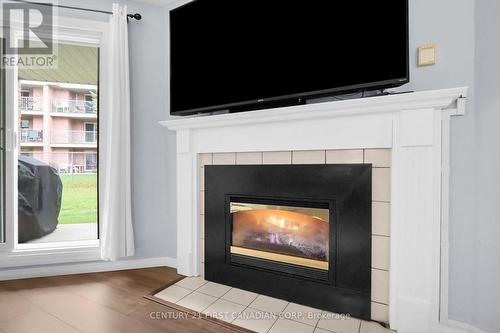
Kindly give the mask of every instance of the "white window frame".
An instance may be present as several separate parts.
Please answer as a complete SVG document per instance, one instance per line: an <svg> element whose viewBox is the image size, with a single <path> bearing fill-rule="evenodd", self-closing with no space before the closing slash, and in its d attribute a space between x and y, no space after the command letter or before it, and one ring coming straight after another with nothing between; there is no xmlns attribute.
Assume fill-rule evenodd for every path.
<svg viewBox="0 0 500 333"><path fill-rule="evenodd" d="M18 97L17 70L7 68L6 73L6 110L11 112L6 113L6 210L5 243L0 243L0 269L25 266L33 266L53 264L71 263L101 260L100 251L101 244L99 240L66 242L39 244L17 244L18 227L17 206L18 195L17 186L17 157L20 152L20 146L18 138L17 118L18 108ZM81 45L98 46L100 50L99 69L100 85L105 87L106 74L103 69L107 68L106 63L106 56L108 48L108 24L105 22L64 17L57 17L54 39L61 42ZM99 110L105 110L100 103ZM4 25L0 17L0 26ZM22 38L20 30L18 34Z"/></svg>

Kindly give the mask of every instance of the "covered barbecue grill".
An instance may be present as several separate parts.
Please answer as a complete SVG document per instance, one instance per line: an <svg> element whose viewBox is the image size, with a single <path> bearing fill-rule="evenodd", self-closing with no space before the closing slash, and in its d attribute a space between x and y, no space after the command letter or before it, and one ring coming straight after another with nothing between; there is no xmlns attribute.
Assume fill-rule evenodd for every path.
<svg viewBox="0 0 500 333"><path fill-rule="evenodd" d="M62 182L56 169L45 163L30 157L23 156L19 156L18 161L18 187L19 191L18 198L18 242L23 243L40 238L51 233L56 229L58 222L58 218L61 207L62 193L63 187Z"/></svg>

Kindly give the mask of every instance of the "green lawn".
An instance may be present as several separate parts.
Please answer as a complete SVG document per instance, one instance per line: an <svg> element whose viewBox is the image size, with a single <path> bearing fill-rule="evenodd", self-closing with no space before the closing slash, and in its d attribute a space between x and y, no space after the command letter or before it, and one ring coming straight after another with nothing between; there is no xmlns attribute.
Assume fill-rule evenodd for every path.
<svg viewBox="0 0 500 333"><path fill-rule="evenodd" d="M93 174L78 174L76 175L61 175L63 186L62 204L59 216L59 224L65 224L88 223L97 223L97 175Z"/></svg>

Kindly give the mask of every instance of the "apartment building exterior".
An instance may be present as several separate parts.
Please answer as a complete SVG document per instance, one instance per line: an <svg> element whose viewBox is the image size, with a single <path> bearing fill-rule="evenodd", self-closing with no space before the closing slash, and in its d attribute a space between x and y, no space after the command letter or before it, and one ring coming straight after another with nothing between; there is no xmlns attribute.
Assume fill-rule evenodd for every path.
<svg viewBox="0 0 500 333"><path fill-rule="evenodd" d="M21 155L30 156L54 166L60 173L97 173L98 132L97 89L95 85L19 80L19 135Z"/></svg>

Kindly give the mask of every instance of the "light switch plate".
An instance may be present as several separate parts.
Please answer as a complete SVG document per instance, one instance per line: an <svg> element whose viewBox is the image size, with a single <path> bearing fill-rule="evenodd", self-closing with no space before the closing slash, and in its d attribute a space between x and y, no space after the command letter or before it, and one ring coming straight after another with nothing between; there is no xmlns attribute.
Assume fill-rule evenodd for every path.
<svg viewBox="0 0 500 333"><path fill-rule="evenodd" d="M420 46L418 50L418 65L419 67L428 66L436 64L436 45L434 44L428 44L426 45Z"/></svg>

